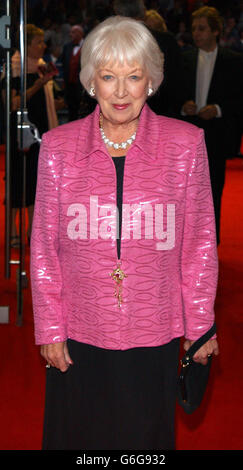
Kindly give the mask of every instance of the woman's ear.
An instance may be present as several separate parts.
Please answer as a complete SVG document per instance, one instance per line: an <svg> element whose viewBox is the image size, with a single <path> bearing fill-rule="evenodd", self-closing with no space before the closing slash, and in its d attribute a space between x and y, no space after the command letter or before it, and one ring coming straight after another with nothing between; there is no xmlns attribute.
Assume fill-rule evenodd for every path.
<svg viewBox="0 0 243 470"><path fill-rule="evenodd" d="M152 95L154 91L152 85L152 81L150 80L148 84L147 95L150 96Z"/></svg>

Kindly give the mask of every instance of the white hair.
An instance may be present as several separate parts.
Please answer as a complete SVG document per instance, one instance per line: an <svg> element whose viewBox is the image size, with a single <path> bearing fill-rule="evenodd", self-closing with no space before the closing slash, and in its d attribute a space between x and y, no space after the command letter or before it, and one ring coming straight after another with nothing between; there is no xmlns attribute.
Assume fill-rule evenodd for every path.
<svg viewBox="0 0 243 470"><path fill-rule="evenodd" d="M100 66L105 66L108 62L117 63L123 65L125 61L131 65L136 62L145 70L152 84L153 91L155 94L163 79L163 72L164 56L159 47L157 42L144 24L131 18L119 16L114 16L108 18L93 29L86 37L82 47L80 80L86 90L89 91L96 71Z"/></svg>

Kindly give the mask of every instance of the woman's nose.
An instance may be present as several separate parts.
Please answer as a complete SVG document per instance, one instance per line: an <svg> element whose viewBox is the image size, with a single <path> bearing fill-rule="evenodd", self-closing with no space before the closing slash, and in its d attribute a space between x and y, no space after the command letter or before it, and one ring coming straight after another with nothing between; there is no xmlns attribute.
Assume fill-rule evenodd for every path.
<svg viewBox="0 0 243 470"><path fill-rule="evenodd" d="M116 94L119 98L123 98L121 97L126 96L127 91L126 90L126 83L124 79L118 79L117 82Z"/></svg>

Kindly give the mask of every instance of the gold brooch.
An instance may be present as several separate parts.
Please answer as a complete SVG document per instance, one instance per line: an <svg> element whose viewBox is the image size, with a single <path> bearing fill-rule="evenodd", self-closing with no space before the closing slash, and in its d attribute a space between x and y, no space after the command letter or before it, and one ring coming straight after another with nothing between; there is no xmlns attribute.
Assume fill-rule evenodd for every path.
<svg viewBox="0 0 243 470"><path fill-rule="evenodd" d="M120 307L122 302L123 302L122 295L122 282L125 277L128 277L120 267L120 264L118 264L117 268L111 273L110 274L110 275L115 282L116 284L114 296L117 297L118 301L118 307Z"/></svg>

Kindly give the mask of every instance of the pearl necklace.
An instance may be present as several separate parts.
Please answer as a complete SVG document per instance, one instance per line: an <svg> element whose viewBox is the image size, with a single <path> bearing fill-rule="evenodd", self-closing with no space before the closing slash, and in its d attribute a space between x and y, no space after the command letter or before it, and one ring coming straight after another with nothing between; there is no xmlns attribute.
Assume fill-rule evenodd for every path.
<svg viewBox="0 0 243 470"><path fill-rule="evenodd" d="M124 142L119 143L115 143L107 138L105 134L102 126L100 121L100 128L101 136L105 144L117 150L120 149L126 149L129 144L130 146L135 139L136 137L136 132L128 139Z"/></svg>

